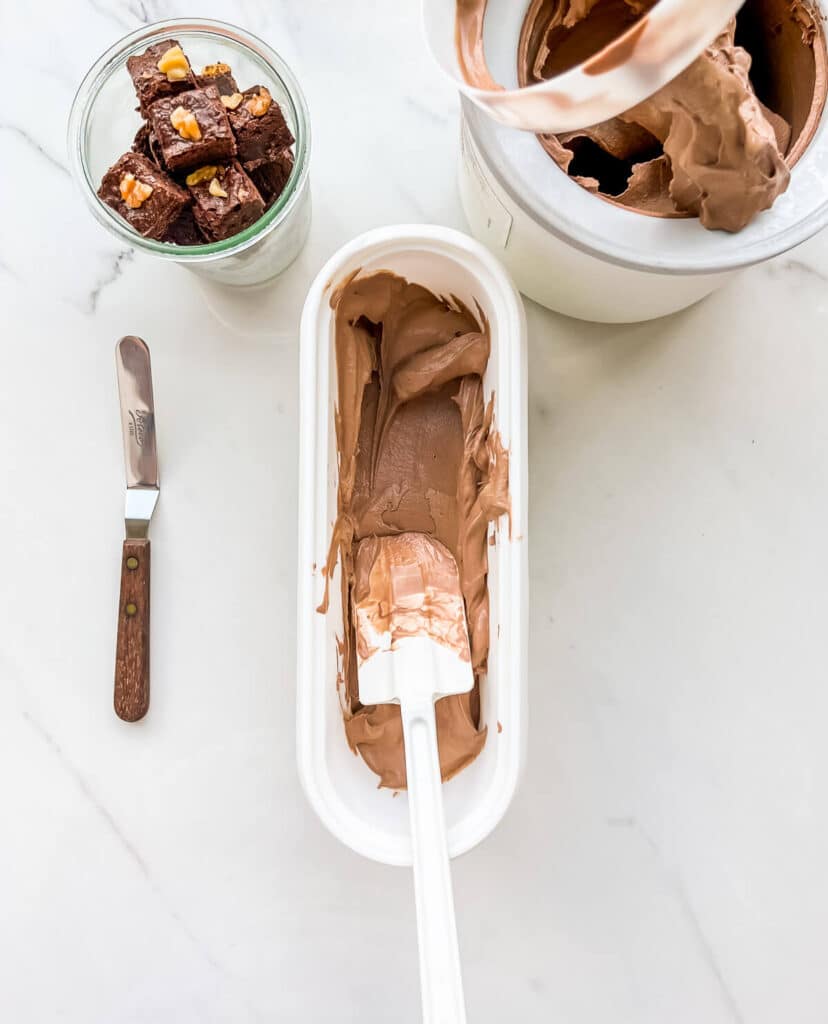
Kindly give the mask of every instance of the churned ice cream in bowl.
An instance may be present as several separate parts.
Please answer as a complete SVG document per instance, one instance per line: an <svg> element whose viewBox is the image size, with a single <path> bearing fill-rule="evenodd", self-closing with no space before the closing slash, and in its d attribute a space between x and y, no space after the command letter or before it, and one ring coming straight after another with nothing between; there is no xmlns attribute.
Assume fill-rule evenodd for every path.
<svg viewBox="0 0 828 1024"><path fill-rule="evenodd" d="M791 249L828 222L828 143L824 132L827 57L823 5L812 0L748 0L744 3L689 3L682 0L534 0L522 6L483 0L425 0L426 27L435 54L463 92L461 195L473 232L505 261L525 294L551 307L582 318L616 321L645 319L680 309L709 293L737 270Z"/></svg>

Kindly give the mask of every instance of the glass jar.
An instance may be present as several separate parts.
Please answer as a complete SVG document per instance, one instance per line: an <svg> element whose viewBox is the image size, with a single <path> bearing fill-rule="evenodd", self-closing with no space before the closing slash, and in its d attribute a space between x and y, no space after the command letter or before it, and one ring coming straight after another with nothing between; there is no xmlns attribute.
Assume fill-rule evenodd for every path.
<svg viewBox="0 0 828 1024"><path fill-rule="evenodd" d="M73 173L95 218L120 240L141 251L185 267L202 276L227 285L257 285L278 276L294 261L308 237L311 215L309 176L310 128L306 103L298 82L284 61L262 40L233 25L207 20L171 20L144 26L120 40L98 59L79 86L70 115L68 133L69 158ZM140 236L118 213L100 200L96 191L105 172L129 148L142 120L136 109L134 86L126 67L127 58L168 37L178 40L194 68L222 61L230 65L241 90L258 84L267 88L281 108L295 139L293 170L278 200L251 226L227 240L183 247Z"/></svg>

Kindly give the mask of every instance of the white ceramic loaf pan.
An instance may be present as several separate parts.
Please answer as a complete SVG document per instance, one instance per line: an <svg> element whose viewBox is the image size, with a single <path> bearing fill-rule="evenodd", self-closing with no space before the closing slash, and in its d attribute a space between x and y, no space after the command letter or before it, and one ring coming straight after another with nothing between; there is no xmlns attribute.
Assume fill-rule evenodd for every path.
<svg viewBox="0 0 828 1024"><path fill-rule="evenodd" d="M505 518L497 525L495 546L491 547L489 581L491 627L489 669L481 688L482 719L489 733L481 756L443 788L450 850L453 857L471 849L496 827L515 793L524 759L527 681L527 461L526 326L521 299L500 263L479 243L461 233L438 226L383 227L356 238L336 253L320 272L307 295L301 323L301 384L297 676L297 749L299 774L308 798L322 821L341 841L363 855L388 864L411 864L407 795L377 788L377 778L346 743L337 684L337 636L343 634L339 567L331 582L331 606L326 616L316 612L325 592L324 566L336 515L338 474L334 421L336 387L333 316L329 300L338 283L355 271L389 270L444 295L455 295L473 308L478 302L490 323L492 351L484 383L486 396L495 395L495 424L510 452L511 532Z"/></svg>

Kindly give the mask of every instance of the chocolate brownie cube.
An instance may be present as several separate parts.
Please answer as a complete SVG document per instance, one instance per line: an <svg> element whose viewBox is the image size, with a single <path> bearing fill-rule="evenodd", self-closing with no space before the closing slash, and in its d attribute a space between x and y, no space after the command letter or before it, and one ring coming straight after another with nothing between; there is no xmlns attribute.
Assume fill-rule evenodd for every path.
<svg viewBox="0 0 828 1024"><path fill-rule="evenodd" d="M294 157L290 149L285 149L275 161L251 168L249 175L257 187L265 202L268 210L282 193L294 166Z"/></svg>
<svg viewBox="0 0 828 1024"><path fill-rule="evenodd" d="M261 217L265 208L263 199L255 185L237 161L226 165L201 168L188 176L187 184L193 199L193 210L195 221L204 236L212 242L229 238L245 229Z"/></svg>
<svg viewBox="0 0 828 1024"><path fill-rule="evenodd" d="M235 109L229 111L230 120L237 143L239 161L249 170L277 160L278 156L295 141L278 104L265 87L256 86L243 92L243 99Z"/></svg>
<svg viewBox="0 0 828 1024"><path fill-rule="evenodd" d="M156 101L149 109L149 118L152 129L158 140L165 164L173 172L189 169L207 164L225 162L236 155L236 145L227 114L216 86L208 86Z"/></svg>
<svg viewBox="0 0 828 1024"><path fill-rule="evenodd" d="M196 77L198 85L202 87L214 85L222 96L229 96L240 93L230 66L225 63L216 63L205 66Z"/></svg>
<svg viewBox="0 0 828 1024"><path fill-rule="evenodd" d="M98 193L101 200L115 210L142 236L163 241L170 228L190 202L189 194L144 155L128 151L104 175Z"/></svg>
<svg viewBox="0 0 828 1024"><path fill-rule="evenodd" d="M132 146L132 151L143 155L163 171L164 167L163 161L157 139L147 123L143 123L136 133Z"/></svg>
<svg viewBox="0 0 828 1024"><path fill-rule="evenodd" d="M167 39L151 46L142 54L130 57L127 61L127 69L132 78L139 101L139 110L145 118L150 106L159 99L175 95L194 88L196 84L195 77L185 57L186 68L172 68L167 72L159 70L158 64L170 50L180 46L176 39Z"/></svg>
<svg viewBox="0 0 828 1024"><path fill-rule="evenodd" d="M170 227L163 241L182 246L200 245L205 243L205 239L195 222L192 206L186 206L177 219Z"/></svg>

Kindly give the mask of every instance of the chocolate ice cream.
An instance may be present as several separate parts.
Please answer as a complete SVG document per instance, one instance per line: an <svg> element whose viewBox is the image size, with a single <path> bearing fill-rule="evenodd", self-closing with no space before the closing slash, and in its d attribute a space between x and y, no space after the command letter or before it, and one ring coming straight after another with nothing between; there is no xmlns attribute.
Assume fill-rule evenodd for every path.
<svg viewBox="0 0 828 1024"><path fill-rule="evenodd" d="M339 286L333 298L338 391L336 428L339 457L338 511L326 570L328 581L340 561L344 618L341 651L341 680L347 741L379 777L381 786L399 789L406 785L403 739L399 709L392 705L365 707L359 701L354 610L380 548L370 540L405 533L426 535L445 547L458 563L476 685L470 694L444 698L435 705L442 776L447 780L468 765L482 749L487 735L480 721L480 683L485 674L489 648L488 557L490 523L509 511L508 456L493 425L493 398L484 400L483 377L490 354L489 328L479 310L475 313L455 298L442 298L389 272L353 275Z"/></svg>
<svg viewBox="0 0 828 1024"><path fill-rule="evenodd" d="M683 73L636 107L607 122L565 134L538 137L558 165L585 188L614 203L650 215L673 217L698 216L704 228L738 232L762 211L769 209L789 185L791 168L802 155L818 127L826 96L826 47L821 15L811 0L749 0L739 14ZM518 54L518 77L522 87L550 79L591 58L592 67L607 46L642 23L656 0L532 0L523 25ZM481 88L497 87L486 70L482 47L482 22L487 0L458 0L458 55L467 80Z"/></svg>

